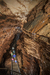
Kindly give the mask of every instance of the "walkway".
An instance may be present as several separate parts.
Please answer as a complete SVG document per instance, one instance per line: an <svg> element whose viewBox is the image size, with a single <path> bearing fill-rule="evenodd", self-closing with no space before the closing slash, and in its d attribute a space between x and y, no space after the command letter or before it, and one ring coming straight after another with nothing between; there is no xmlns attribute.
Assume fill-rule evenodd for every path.
<svg viewBox="0 0 50 75"><path fill-rule="evenodd" d="M16 57L17 62L16 64L14 60L13 62L11 57L11 75L21 75L21 74L18 62L17 58L17 54ZM16 47L15 49L16 46L16 43L19 38L20 34L18 33L15 37L12 44L12 48L13 46L15 51ZM16 50L15 53L16 55Z"/></svg>
<svg viewBox="0 0 50 75"><path fill-rule="evenodd" d="M12 75L21 75L20 72L19 65L18 67L18 62L16 63L12 61L12 65L11 68L12 72L11 70Z"/></svg>

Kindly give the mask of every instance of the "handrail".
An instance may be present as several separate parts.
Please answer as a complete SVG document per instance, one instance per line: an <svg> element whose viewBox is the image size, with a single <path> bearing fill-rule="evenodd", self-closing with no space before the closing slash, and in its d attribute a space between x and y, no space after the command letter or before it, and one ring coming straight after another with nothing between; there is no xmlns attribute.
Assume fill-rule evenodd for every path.
<svg viewBox="0 0 50 75"><path fill-rule="evenodd" d="M19 34L21 33L18 33L15 38L15 40L12 45L12 47L14 47L15 49L16 43L16 42L19 38ZM19 67L18 60L17 60L17 64L19 73L21 75L20 68ZM13 62L11 60L12 64L11 68L12 70L11 69L12 75L14 74L12 73L16 71L13 71ZM16 55L16 60L17 58L17 56L18 55ZM15 41L15 45L14 43ZM19 29L20 29L20 28L19 27ZM16 54L16 51L15 53Z"/></svg>
<svg viewBox="0 0 50 75"><path fill-rule="evenodd" d="M4 69L5 70L6 69L10 71L11 71L13 70L11 70L7 68L0 68L1 70ZM18 71L12 71L14 72L20 74L22 73L16 72Z"/></svg>

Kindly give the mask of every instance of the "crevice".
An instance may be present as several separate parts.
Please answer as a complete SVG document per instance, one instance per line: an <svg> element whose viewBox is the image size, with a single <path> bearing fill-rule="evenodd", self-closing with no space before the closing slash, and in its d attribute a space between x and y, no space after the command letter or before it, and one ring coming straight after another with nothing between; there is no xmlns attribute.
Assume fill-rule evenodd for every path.
<svg viewBox="0 0 50 75"><path fill-rule="evenodd" d="M26 8L24 4L23 4L18 0L17 1L17 2Z"/></svg>
<svg viewBox="0 0 50 75"><path fill-rule="evenodd" d="M45 7L49 0L47 0L45 3L45 4L42 8L43 13L45 13ZM47 12L46 13L47 15Z"/></svg>

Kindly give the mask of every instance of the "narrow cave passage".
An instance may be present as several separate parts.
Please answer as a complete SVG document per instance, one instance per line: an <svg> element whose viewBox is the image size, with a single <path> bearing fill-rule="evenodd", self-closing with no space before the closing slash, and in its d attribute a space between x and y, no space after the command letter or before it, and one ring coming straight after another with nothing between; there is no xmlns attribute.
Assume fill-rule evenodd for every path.
<svg viewBox="0 0 50 75"><path fill-rule="evenodd" d="M25 66L25 68L23 67L23 53L22 53L22 50L21 51L16 48L18 47L17 41L21 39L20 37L21 37L21 33L17 33L14 38L11 44L10 44L10 47L9 50L7 50L7 52L3 55L3 60L2 60L1 68L8 68L6 70L1 70L1 72L4 72L5 73L5 75L9 74L8 75L11 75L11 72L14 72L12 73L14 75L14 74L18 74L19 73L19 75L39 75L40 72L40 69L37 61L36 58L33 58L32 56L30 56L26 53L26 58L28 59L24 61L27 61L28 63L31 63L28 66ZM16 67L14 68L13 62L10 59L11 59L11 56L10 53L12 51L12 47L14 47L15 52L17 53L16 55L17 55L18 60L17 61L19 62L20 60L21 64L19 63L16 65ZM17 65L18 65L18 67L19 69L17 70ZM26 71L25 73L23 69L25 69ZM8 64L9 63L9 61L12 63ZM19 65L22 65L21 67ZM0 74L3 75L3 73ZM22 40L24 39L22 38ZM22 71L20 72L20 70ZM8 61L6 62L6 61ZM10 71L10 70L12 70ZM18 71L19 70L19 72ZM28 57L29 56L29 57ZM19 61L18 60L19 60ZM27 63L26 63L27 64ZM13 68L14 68L14 69ZM17 72L17 73L16 73ZM21 74L20 74L21 73Z"/></svg>
<svg viewBox="0 0 50 75"><path fill-rule="evenodd" d="M18 45L16 44L18 39L19 39L20 33L16 33L15 37L14 38L11 44L10 44L10 47L9 50L7 50L7 52L3 55L3 59L2 62L0 66L1 68L3 68L3 70L1 70L2 73L0 74L3 75L4 70L5 71L5 73L7 75L7 74L10 75L11 73L10 73L10 70L12 70L12 73L14 71L15 74L18 74L16 67L15 70L13 70L14 66L13 66L13 62L11 61L12 58L11 57L10 53L11 53L12 50L12 47L14 47L15 52L16 51L16 46ZM20 69L19 69L19 64L18 64L18 70L20 71ZM4 68L8 68L6 70ZM8 64L9 62L10 61L10 64ZM6 61L8 62L6 63ZM17 65L16 66L17 67ZM16 53L15 53L16 54ZM17 57L16 57L17 58ZM10 59L10 60L9 60ZM12 65L12 66L11 65ZM15 71L16 70L16 71ZM2 71L3 71L3 72ZM9 71L9 72L8 72ZM16 72L17 72L17 73Z"/></svg>
<svg viewBox="0 0 50 75"><path fill-rule="evenodd" d="M0 75L50 75L50 6L49 8L50 4L50 0L0 0Z"/></svg>

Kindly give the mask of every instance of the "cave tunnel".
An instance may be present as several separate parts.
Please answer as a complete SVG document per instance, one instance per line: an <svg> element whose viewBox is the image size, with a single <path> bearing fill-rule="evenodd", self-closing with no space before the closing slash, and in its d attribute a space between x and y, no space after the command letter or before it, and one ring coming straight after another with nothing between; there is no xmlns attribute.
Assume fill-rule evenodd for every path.
<svg viewBox="0 0 50 75"><path fill-rule="evenodd" d="M50 5L50 0L0 0L0 75L50 75L50 10L49 3Z"/></svg>

